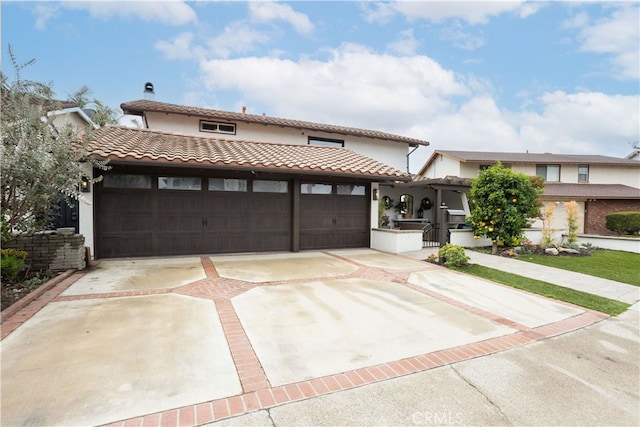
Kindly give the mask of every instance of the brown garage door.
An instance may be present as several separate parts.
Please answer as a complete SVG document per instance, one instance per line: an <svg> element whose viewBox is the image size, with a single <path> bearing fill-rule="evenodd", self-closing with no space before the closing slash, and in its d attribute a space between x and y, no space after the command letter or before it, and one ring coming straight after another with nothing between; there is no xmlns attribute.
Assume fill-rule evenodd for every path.
<svg viewBox="0 0 640 427"><path fill-rule="evenodd" d="M369 227L369 206L368 187L363 184L302 182L300 189L300 250L343 248L369 247Z"/></svg>
<svg viewBox="0 0 640 427"><path fill-rule="evenodd" d="M261 251L286 251L291 249L291 193L288 181L255 180L126 174L108 174L98 193L96 256L100 258L134 256L175 255Z"/></svg>

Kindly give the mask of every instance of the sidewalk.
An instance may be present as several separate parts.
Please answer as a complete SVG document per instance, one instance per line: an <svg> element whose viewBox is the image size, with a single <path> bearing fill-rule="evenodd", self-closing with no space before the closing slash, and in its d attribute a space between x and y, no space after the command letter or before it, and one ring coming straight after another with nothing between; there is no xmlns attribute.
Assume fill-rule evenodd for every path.
<svg viewBox="0 0 640 427"><path fill-rule="evenodd" d="M470 258L470 263L476 264L510 273L519 275L565 287L616 300L632 304L630 310L640 311L640 287L584 274L551 267L544 266L515 259L486 254L466 249L466 253ZM437 248L428 248L418 252L404 254L413 258L424 259L431 253L437 253Z"/></svg>

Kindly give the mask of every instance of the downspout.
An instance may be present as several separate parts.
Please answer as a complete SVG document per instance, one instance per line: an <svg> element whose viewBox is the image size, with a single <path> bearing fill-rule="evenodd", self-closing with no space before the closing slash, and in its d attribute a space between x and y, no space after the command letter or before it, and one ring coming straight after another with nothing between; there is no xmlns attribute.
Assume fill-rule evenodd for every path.
<svg viewBox="0 0 640 427"><path fill-rule="evenodd" d="M407 173L410 173L410 159L409 159L411 154L416 151L419 147L418 145L414 145L416 146L408 153L406 157L407 157L406 165L407 167Z"/></svg>

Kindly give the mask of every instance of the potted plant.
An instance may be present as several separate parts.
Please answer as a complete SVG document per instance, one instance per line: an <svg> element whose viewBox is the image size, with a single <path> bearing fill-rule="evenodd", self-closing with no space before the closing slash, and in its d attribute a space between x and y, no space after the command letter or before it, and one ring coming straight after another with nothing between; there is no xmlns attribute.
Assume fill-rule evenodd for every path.
<svg viewBox="0 0 640 427"><path fill-rule="evenodd" d="M395 210L397 214L397 219L400 219L404 217L405 209L405 204L403 201L399 200L394 206Z"/></svg>

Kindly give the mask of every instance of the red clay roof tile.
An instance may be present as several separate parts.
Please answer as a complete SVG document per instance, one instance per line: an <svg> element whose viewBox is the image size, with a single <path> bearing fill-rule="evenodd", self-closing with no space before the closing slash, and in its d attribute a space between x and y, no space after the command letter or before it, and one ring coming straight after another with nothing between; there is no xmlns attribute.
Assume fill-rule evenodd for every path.
<svg viewBox="0 0 640 427"><path fill-rule="evenodd" d="M360 178L409 181L410 175L394 168L345 148L303 145L264 143L222 139L184 135L149 130L110 126L105 126L96 131L89 145L89 152L91 156L110 159L116 161L148 162L152 163L165 162L177 165L193 163L206 165L217 168L242 169L267 169L280 172L311 173L330 175L352 176Z"/></svg>

